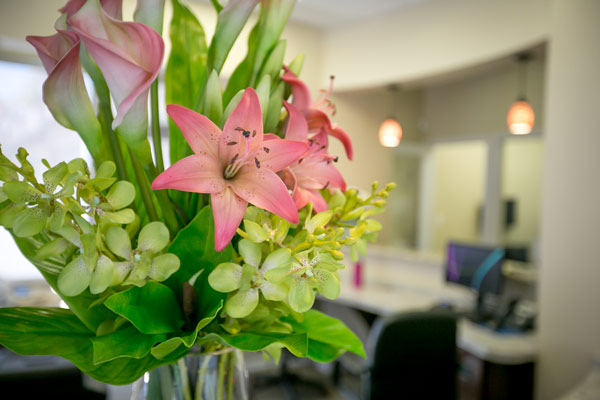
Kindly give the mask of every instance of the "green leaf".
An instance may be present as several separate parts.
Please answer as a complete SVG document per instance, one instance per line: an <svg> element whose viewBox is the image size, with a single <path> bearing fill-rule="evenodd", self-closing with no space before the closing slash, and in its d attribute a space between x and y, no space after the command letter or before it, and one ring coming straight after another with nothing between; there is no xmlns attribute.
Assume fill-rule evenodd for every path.
<svg viewBox="0 0 600 400"><path fill-rule="evenodd" d="M128 320L142 333L149 334L167 333L177 331L184 324L179 306L172 291L166 286L155 282L149 281L142 287L133 287L125 291L114 294L107 299L104 304L111 310Z"/></svg>
<svg viewBox="0 0 600 400"><path fill-rule="evenodd" d="M264 75L260 80L256 88L256 92L258 97L261 110L266 110L263 113L263 123L266 119L266 112L265 112L268 108L270 96L271 86L271 79L269 75Z"/></svg>
<svg viewBox="0 0 600 400"><path fill-rule="evenodd" d="M197 295L196 320L201 320L212 314L213 310L226 298L226 294L220 293L211 288L208 282L208 276L219 263L232 261L233 253L231 243L220 252L215 251L213 218L210 206L205 206L186 227L179 231L169 247L168 252L177 255L181 263L180 268L165 282L173 291L180 302L183 297L183 283L188 281L201 270L202 271L194 283L194 287Z"/></svg>
<svg viewBox="0 0 600 400"><path fill-rule="evenodd" d="M244 90L240 90L232 97L223 113L223 115L221 121L220 126L223 126L226 120L230 115L238 104L242 97L244 93Z"/></svg>
<svg viewBox="0 0 600 400"><path fill-rule="evenodd" d="M271 83L275 83L281 72L285 53L286 44L286 40L279 40L275 47L270 52L259 73L258 78L261 79L268 74L272 79Z"/></svg>
<svg viewBox="0 0 600 400"><path fill-rule="evenodd" d="M158 360L150 355L140 359L125 357L119 358L99 364L93 364L93 346L91 340L95 335L69 310L57 308L27 308L0 308L0 343L14 352L25 355L53 355L60 356L72 362L78 368L91 377L106 383L118 385L128 384L136 380L146 372L160 365L172 362L181 357L187 352L187 348L179 350L163 360ZM114 349L119 349L128 344L123 342Z"/></svg>
<svg viewBox="0 0 600 400"><path fill-rule="evenodd" d="M217 124L221 121L223 114L223 105L221 89L219 76L215 70L212 70L205 88L201 110L203 114L216 124Z"/></svg>
<svg viewBox="0 0 600 400"><path fill-rule="evenodd" d="M293 334L289 334L265 332L257 332L243 331L234 335L223 333L208 333L199 340L199 344L211 341L217 341L225 345L235 347L243 351L250 351L252 352L261 350L274 343L280 343L288 349L291 353L297 357L306 357L308 352L308 337L305 332Z"/></svg>
<svg viewBox="0 0 600 400"><path fill-rule="evenodd" d="M343 350L352 352L364 358L367 358L362 344L359 338L339 320L322 313L316 310L311 310L303 314L305 315L301 323L290 317L283 318L284 320L292 325L295 332L306 332L310 340L330 345ZM318 353L312 355L318 358ZM310 352L310 343L309 345L309 354Z"/></svg>
<svg viewBox="0 0 600 400"><path fill-rule="evenodd" d="M275 132L276 129L281 117L282 104L285 88L284 82L280 81L277 85L273 90L269 99L269 103L267 109L262 111L267 115L264 119L264 132Z"/></svg>
<svg viewBox="0 0 600 400"><path fill-rule="evenodd" d="M127 357L139 359L145 357L156 343L164 340L166 336L165 334L146 335L138 331L135 327L128 325L116 331L106 335L91 338L93 349L93 360L94 364L98 364L113 360L122 357Z"/></svg>
<svg viewBox="0 0 600 400"><path fill-rule="evenodd" d="M178 104L193 109L203 81L206 68L207 47L204 30L196 18L189 9L184 6L180 0L172 0L173 14L170 27L171 50L165 74L166 96L166 104ZM171 164L191 154L189 146L173 121L169 120L170 156ZM182 200L184 195L179 198Z"/></svg>

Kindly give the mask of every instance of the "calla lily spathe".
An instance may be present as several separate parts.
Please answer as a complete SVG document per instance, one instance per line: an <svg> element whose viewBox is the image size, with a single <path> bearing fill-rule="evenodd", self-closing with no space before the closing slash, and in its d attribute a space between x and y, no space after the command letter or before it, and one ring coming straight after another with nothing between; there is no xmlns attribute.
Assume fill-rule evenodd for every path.
<svg viewBox="0 0 600 400"><path fill-rule="evenodd" d="M157 177L152 184L152 189L173 189L190 192L209 193L214 216L215 234L215 246L217 251L224 249L231 240L242 219L248 203L274 213L294 224L298 223L298 211L285 185L276 173L294 162L308 150L308 146L301 142L279 139L264 141L262 114L257 94L252 88L247 88L238 104L225 123L223 131L206 117L184 107L176 105L167 105L167 112L181 131L195 154L178 161Z"/></svg>
<svg viewBox="0 0 600 400"><path fill-rule="evenodd" d="M327 153L328 147L328 137L326 132L323 128L318 134L308 138L308 127L305 117L296 107L284 101L284 106L288 112L288 118L285 139L308 143L310 150L297 161L281 172L284 182L293 189L293 198L298 211L311 201L316 212L321 212L327 210L327 204L319 190L327 188L338 188L345 192L346 184L342 176L333 163L337 158Z"/></svg>
<svg viewBox="0 0 600 400"><path fill-rule="evenodd" d="M113 18L118 20L122 20L122 0L100 0L100 3L103 9L107 14ZM74 14L83 7L87 0L69 0L66 5L59 9L60 13L66 14L67 18L71 17Z"/></svg>
<svg viewBox="0 0 600 400"><path fill-rule="evenodd" d="M146 139L147 131L147 120L148 96L150 85L158 75L164 52L164 44L160 35L149 26L134 22L123 22L110 16L101 6L98 0L89 0L67 20L67 24L81 39L103 74L117 107L117 113L113 122L113 129L117 129L129 144L135 144Z"/></svg>
<svg viewBox="0 0 600 400"><path fill-rule="evenodd" d="M290 85L293 95L292 104L302 112L307 120L309 133L319 133L323 130L329 135L334 136L343 143L348 159L353 160L353 148L351 140L347 132L343 129L335 124L331 123L329 113L334 114L335 108L328 99L332 89L331 85L328 91L324 91L321 98L314 102L306 84L302 81L286 66L284 66L285 73L281 77L282 80Z"/></svg>
<svg viewBox="0 0 600 400"><path fill-rule="evenodd" d="M103 160L101 128L95 114L84 84L79 55L80 49L80 41L75 33L60 29L56 34L49 36L27 36L26 40L34 46L48 75L43 87L43 99L53 116L61 125L78 132L93 156L94 160L98 161Z"/></svg>

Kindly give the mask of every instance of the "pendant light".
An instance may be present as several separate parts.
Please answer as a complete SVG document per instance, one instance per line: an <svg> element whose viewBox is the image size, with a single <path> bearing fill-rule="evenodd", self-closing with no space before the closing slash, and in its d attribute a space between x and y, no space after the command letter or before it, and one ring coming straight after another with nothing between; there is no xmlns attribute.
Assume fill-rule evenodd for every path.
<svg viewBox="0 0 600 400"><path fill-rule="evenodd" d="M392 115L383 121L379 127L378 136L380 144L385 147L397 147L399 144L402 137L402 128L396 117L394 116L397 109L397 93L398 87L395 85L390 85L388 88L393 98L392 105L393 103L393 110Z"/></svg>
<svg viewBox="0 0 600 400"><path fill-rule="evenodd" d="M535 116L532 107L528 102L525 95L527 83L526 67L529 60L529 54L520 54L517 58L519 68L518 97L516 101L512 105L507 115L507 122L509 130L512 134L519 135L529 134L534 126Z"/></svg>

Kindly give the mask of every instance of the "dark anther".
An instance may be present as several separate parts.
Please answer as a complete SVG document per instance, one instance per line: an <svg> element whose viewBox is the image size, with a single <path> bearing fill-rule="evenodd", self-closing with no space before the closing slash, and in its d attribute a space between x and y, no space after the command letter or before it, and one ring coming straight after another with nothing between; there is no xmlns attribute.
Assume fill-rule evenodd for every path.
<svg viewBox="0 0 600 400"><path fill-rule="evenodd" d="M228 142L227 145L230 146L235 145L238 143L235 141L230 141L232 142Z"/></svg>
<svg viewBox="0 0 600 400"><path fill-rule="evenodd" d="M332 160L337 163L339 159L339 156L337 156Z"/></svg>
<svg viewBox="0 0 600 400"><path fill-rule="evenodd" d="M255 156L254 160L257 168L260 168L260 163L259 161Z"/></svg>
<svg viewBox="0 0 600 400"><path fill-rule="evenodd" d="M270 151L270 149L266 147L263 147L263 150L267 153L271 152Z"/></svg>
<svg viewBox="0 0 600 400"><path fill-rule="evenodd" d="M235 130L242 132L243 136L246 138L248 138L250 135L250 131L244 129L240 127L236 127L238 128L235 128Z"/></svg>
<svg viewBox="0 0 600 400"><path fill-rule="evenodd" d="M256 135L256 130L253 130L252 135L253 139Z"/></svg>
<svg viewBox="0 0 600 400"><path fill-rule="evenodd" d="M298 161L298 164L302 163L302 162L304 158L300 158Z"/></svg>
<svg viewBox="0 0 600 400"><path fill-rule="evenodd" d="M238 154L234 155L234 156L230 162L230 165L233 164L236 160L238 156Z"/></svg>
<svg viewBox="0 0 600 400"><path fill-rule="evenodd" d="M319 150L322 150L326 148L326 145L322 145Z"/></svg>
<svg viewBox="0 0 600 400"><path fill-rule="evenodd" d="M323 187L322 189L327 189L330 183L328 180L327 182Z"/></svg>

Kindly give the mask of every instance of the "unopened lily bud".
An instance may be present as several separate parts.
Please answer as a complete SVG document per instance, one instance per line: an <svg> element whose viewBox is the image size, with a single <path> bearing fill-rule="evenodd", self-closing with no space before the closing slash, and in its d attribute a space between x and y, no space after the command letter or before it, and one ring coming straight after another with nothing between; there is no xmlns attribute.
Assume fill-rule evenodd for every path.
<svg viewBox="0 0 600 400"><path fill-rule="evenodd" d="M386 201L384 200L379 200L375 202L374 201L374 205L379 208L381 208L385 206L386 205Z"/></svg>
<svg viewBox="0 0 600 400"><path fill-rule="evenodd" d="M386 191L390 191L397 187L396 183L392 182L390 183L388 183L385 188Z"/></svg>
<svg viewBox="0 0 600 400"><path fill-rule="evenodd" d="M372 184L372 191L375 192L379 186L379 182L378 181L374 181Z"/></svg>
<svg viewBox="0 0 600 400"><path fill-rule="evenodd" d="M381 198L385 198L384 199L389 197L389 193L387 191L383 191L382 192L381 191L379 195Z"/></svg>

